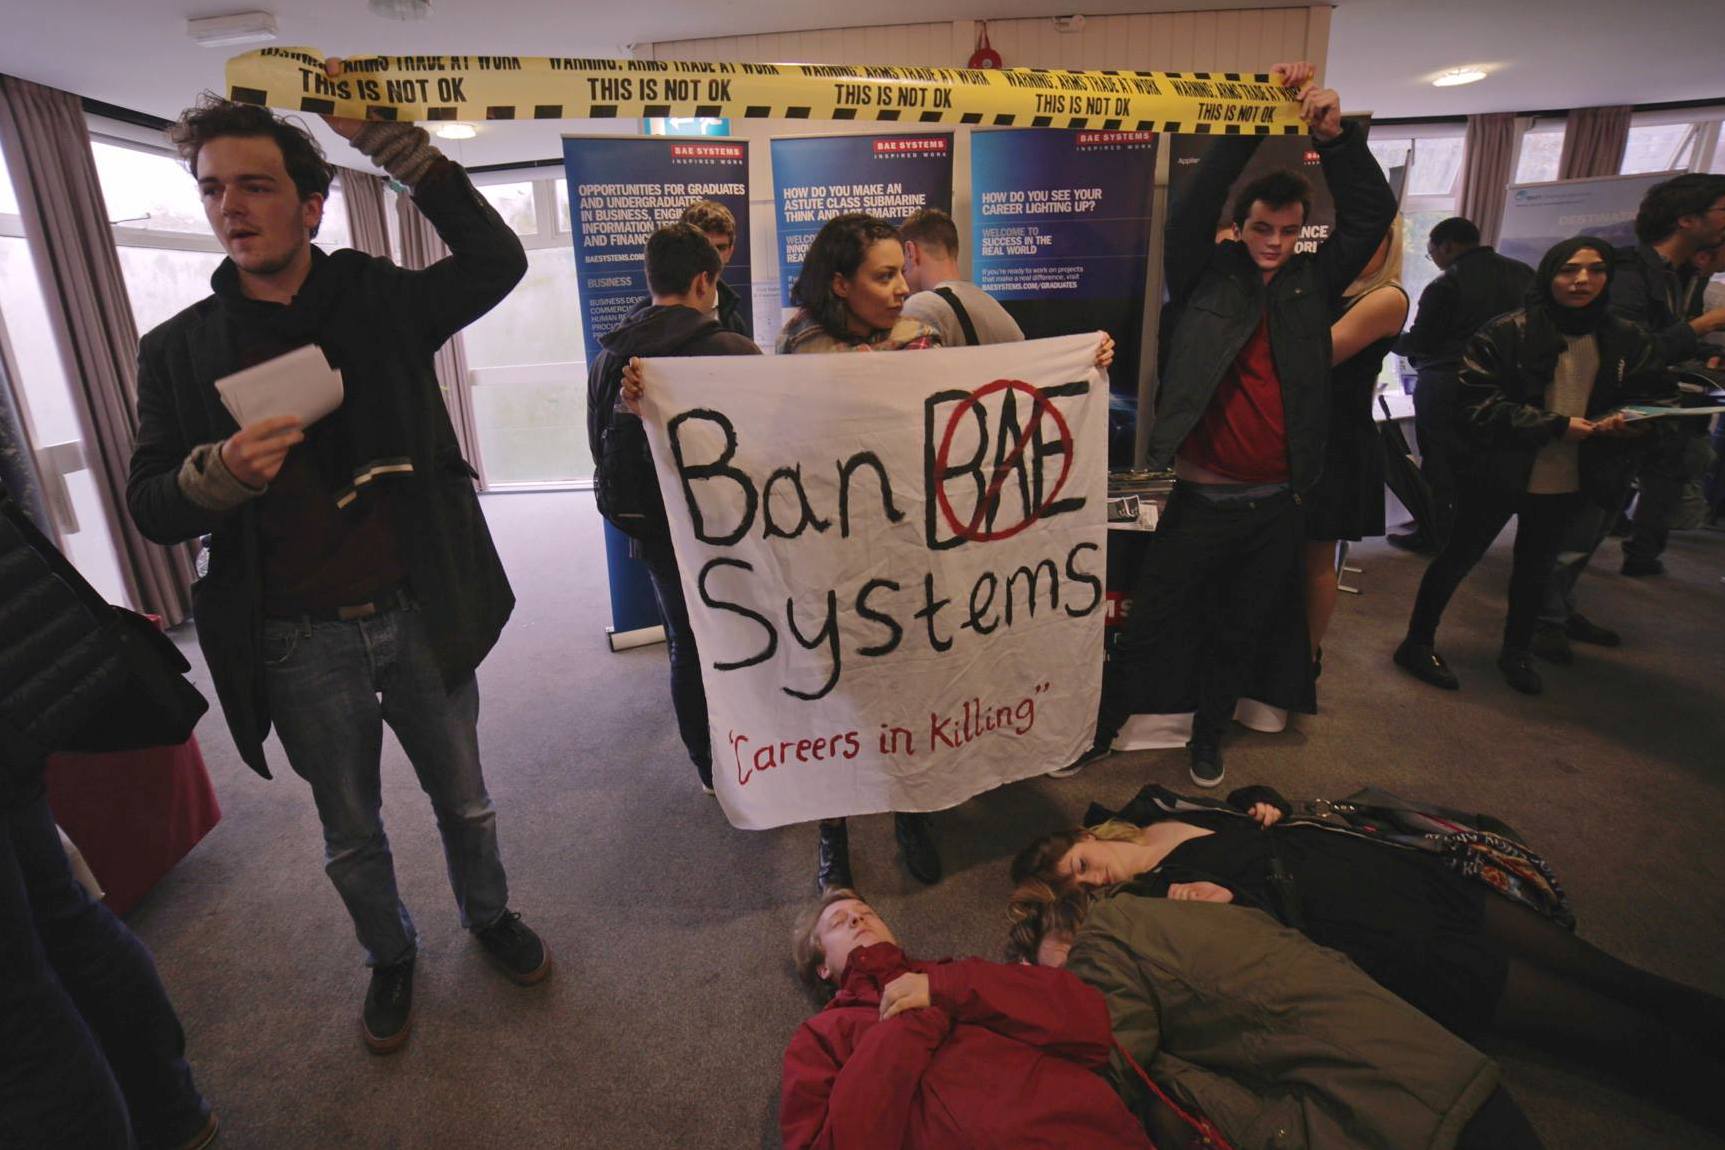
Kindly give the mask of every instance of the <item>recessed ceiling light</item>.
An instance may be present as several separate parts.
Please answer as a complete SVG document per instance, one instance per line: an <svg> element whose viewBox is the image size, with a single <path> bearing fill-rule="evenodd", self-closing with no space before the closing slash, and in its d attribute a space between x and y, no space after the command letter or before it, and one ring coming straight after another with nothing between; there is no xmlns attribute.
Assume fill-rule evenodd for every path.
<svg viewBox="0 0 1725 1150"><path fill-rule="evenodd" d="M1479 68L1458 68L1444 71L1432 81L1432 85L1443 87L1465 85L1483 80L1488 74Z"/></svg>
<svg viewBox="0 0 1725 1150"><path fill-rule="evenodd" d="M186 20L187 35L202 47L225 47L277 40L278 31L274 14L257 11L205 18Z"/></svg>
<svg viewBox="0 0 1725 1150"><path fill-rule="evenodd" d="M477 130L473 125L460 122L450 122L437 127L436 134L440 138L452 140L464 140L474 138L477 134Z"/></svg>

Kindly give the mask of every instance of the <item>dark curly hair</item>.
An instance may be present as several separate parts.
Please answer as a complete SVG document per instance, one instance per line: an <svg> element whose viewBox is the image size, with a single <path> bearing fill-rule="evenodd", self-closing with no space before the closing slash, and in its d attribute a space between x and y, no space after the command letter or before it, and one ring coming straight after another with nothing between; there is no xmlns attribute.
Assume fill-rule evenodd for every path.
<svg viewBox="0 0 1725 1150"><path fill-rule="evenodd" d="M1678 228L1680 220L1685 216L1705 214L1715 201L1725 196L1725 175L1701 173L1688 173L1663 182L1649 189L1640 203L1634 226L1637 239L1644 244L1653 244L1669 238Z"/></svg>
<svg viewBox="0 0 1725 1150"><path fill-rule="evenodd" d="M191 173L196 179L198 157L204 145L215 139L229 137L262 137L274 140L282 153L284 165L302 200L314 195L326 198L336 170L326 159L320 146L303 125L278 116L268 108L227 100L212 92L204 92L193 107L185 109L167 133Z"/></svg>
<svg viewBox="0 0 1725 1150"><path fill-rule="evenodd" d="M1260 176L1241 188L1234 202L1232 222L1241 227L1249 216L1252 203L1261 202L1272 211L1298 203L1302 208L1302 219L1309 218L1311 202L1311 185L1303 175L1288 169L1277 169Z"/></svg>
<svg viewBox="0 0 1725 1150"><path fill-rule="evenodd" d="M801 270L792 290L792 299L833 336L843 338L849 334L848 309L845 301L833 293L831 284L834 273L853 278L873 245L883 240L898 240L897 228L886 221L865 213L849 213L834 217L825 224L807 249Z"/></svg>

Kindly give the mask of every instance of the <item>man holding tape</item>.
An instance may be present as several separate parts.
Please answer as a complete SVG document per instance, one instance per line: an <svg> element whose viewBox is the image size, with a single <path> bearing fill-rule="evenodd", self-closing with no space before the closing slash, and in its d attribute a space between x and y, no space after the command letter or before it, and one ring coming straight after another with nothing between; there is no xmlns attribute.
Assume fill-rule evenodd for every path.
<svg viewBox="0 0 1725 1150"><path fill-rule="evenodd" d="M1107 667L1094 745L1057 776L1066 776L1106 753L1148 686L1155 709L1177 711L1195 697L1197 704L1189 750L1191 779L1208 788L1224 778L1220 740L1273 625L1297 648L1284 674L1289 706L1310 700L1311 680L1301 593L1302 496L1320 476L1329 421L1330 325L1344 291L1380 246L1396 212L1396 200L1358 125L1342 121L1336 92L1315 85L1310 63L1276 66L1284 85L1300 91L1304 118L1335 202L1335 230L1312 254L1298 254L1309 207L1309 187L1298 173L1276 170L1249 183L1235 196L1233 239L1215 243L1214 224L1259 141L1251 136L1228 136L1208 153L1190 190L1170 211L1165 258L1170 307L1178 310L1161 381L1147 459L1152 468L1174 467L1179 480L1135 582L1126 630Z"/></svg>
<svg viewBox="0 0 1725 1150"><path fill-rule="evenodd" d="M273 722L293 770L309 782L323 826L327 872L344 901L373 970L362 1017L364 1040L378 1054L398 1049L409 1037L417 934L400 896L380 815L382 724L394 729L434 807L462 923L509 978L527 985L550 973L551 952L507 905L507 883L477 747L478 692L474 672L510 615L515 600L490 538L433 371L435 349L502 300L527 270L521 243L457 168L412 124L330 119L330 126L409 189L453 254L425 271L410 271L348 249L327 255L312 245L333 171L306 130L263 109L210 97L183 115L171 132L198 183L207 218L229 256L211 278L214 293L143 337L139 373L139 430L127 494L131 513L145 536L167 545L207 535L209 570L193 594L199 638L240 756L267 778L263 741ZM218 394L217 380L312 345L341 373L345 394L337 410L304 428L295 414L235 425Z"/></svg>

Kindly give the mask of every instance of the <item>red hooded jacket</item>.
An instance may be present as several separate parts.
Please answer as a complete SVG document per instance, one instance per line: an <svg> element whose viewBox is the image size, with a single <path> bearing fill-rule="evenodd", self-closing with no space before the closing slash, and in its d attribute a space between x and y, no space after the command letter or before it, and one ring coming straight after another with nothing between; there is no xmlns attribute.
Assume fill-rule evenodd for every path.
<svg viewBox="0 0 1725 1150"><path fill-rule="evenodd" d="M1154 1150L1143 1128L1103 1077L1111 1050L1111 1023L1100 994L1061 969L1001 964L975 959L930 963L909 960L897 946L883 942L851 952L839 992L826 1009L802 1024L785 1053L780 1118L785 1150L921 1150L989 1150L1084 1147L1088 1150ZM931 1007L903 1012L883 1023L878 1017L882 989L911 970L928 976Z"/></svg>

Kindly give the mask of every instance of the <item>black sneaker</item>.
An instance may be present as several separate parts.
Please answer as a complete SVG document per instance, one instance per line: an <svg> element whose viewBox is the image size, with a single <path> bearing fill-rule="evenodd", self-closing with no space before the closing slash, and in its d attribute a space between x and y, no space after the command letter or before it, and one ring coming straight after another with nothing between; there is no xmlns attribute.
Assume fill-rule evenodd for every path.
<svg viewBox="0 0 1725 1150"><path fill-rule="evenodd" d="M931 817L922 813L896 813L895 818L895 836L901 848L907 868L913 876L923 883L930 885L939 882L942 876L942 863L933 837Z"/></svg>
<svg viewBox="0 0 1725 1150"><path fill-rule="evenodd" d="M1190 761L1189 775L1194 784L1203 788L1211 788L1220 784L1224 777L1223 759L1218 736L1195 734L1187 745Z"/></svg>
<svg viewBox="0 0 1725 1150"><path fill-rule="evenodd" d="M848 827L844 820L823 820L819 825L819 837L817 851L817 890L823 893L830 889L856 889L851 872L848 845Z"/></svg>
<svg viewBox="0 0 1725 1150"><path fill-rule="evenodd" d="M1112 753L1110 745L1092 745L1070 764L1047 772L1047 777L1062 779L1076 775L1088 765Z"/></svg>
<svg viewBox="0 0 1725 1150"><path fill-rule="evenodd" d="M1460 686L1459 680L1432 646L1415 642L1412 638L1407 638L1396 650L1393 657L1396 664L1423 681L1446 690L1458 690Z"/></svg>
<svg viewBox="0 0 1725 1150"><path fill-rule="evenodd" d="M407 1042L412 1026L414 960L410 958L402 962L373 968L362 1014L362 1030L365 1043L374 1054L389 1054L399 1049Z"/></svg>
<svg viewBox="0 0 1725 1150"><path fill-rule="evenodd" d="M1531 646L1532 653L1549 662L1561 665L1573 664L1575 656L1565 629L1553 623L1540 622L1536 627Z"/></svg>
<svg viewBox="0 0 1725 1150"><path fill-rule="evenodd" d="M714 796L716 792L713 783L712 768L710 763L706 764L695 763L700 785L703 793L709 796Z"/></svg>
<svg viewBox="0 0 1725 1150"><path fill-rule="evenodd" d="M1571 614L1564 627L1565 635L1572 641L1608 647L1617 647L1622 645L1622 636L1616 631L1593 623L1580 614Z"/></svg>
<svg viewBox="0 0 1725 1150"><path fill-rule="evenodd" d="M1529 695L1540 695L1543 689L1543 681L1537 670L1533 667L1531 655L1528 651L1514 650L1505 648L1499 656L1498 665L1508 684L1517 691Z"/></svg>
<svg viewBox="0 0 1725 1150"><path fill-rule="evenodd" d="M475 934L492 961L516 984L526 986L540 982L552 972L553 959L549 948L534 931L521 922L521 914L507 910L496 922Z"/></svg>
<svg viewBox="0 0 1725 1150"><path fill-rule="evenodd" d="M1625 556L1621 568L1621 574L1631 577L1643 577L1664 575L1665 567L1661 559L1656 557L1644 558Z"/></svg>

